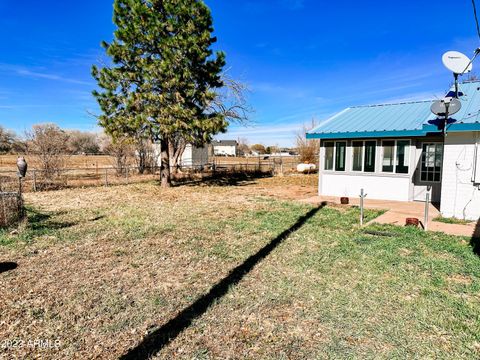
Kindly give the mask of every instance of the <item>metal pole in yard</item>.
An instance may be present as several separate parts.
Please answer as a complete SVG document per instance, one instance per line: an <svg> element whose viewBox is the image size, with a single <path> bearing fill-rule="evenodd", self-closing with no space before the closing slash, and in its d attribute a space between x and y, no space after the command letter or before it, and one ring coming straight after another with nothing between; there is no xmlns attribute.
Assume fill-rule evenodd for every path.
<svg viewBox="0 0 480 360"><path fill-rule="evenodd" d="M363 226L364 218L364 199L366 195L364 194L364 190L362 187L360 195L360 226Z"/></svg>
<svg viewBox="0 0 480 360"><path fill-rule="evenodd" d="M427 231L428 229L428 220L429 210L430 194L428 190L426 193L425 209L424 216L424 230Z"/></svg>
<svg viewBox="0 0 480 360"><path fill-rule="evenodd" d="M36 171L34 168L33 173L33 191L36 192L37 190L36 175Z"/></svg>
<svg viewBox="0 0 480 360"><path fill-rule="evenodd" d="M106 167L105 172L105 180L104 178L105 182L105 186L107 187L108 185L108 170Z"/></svg>

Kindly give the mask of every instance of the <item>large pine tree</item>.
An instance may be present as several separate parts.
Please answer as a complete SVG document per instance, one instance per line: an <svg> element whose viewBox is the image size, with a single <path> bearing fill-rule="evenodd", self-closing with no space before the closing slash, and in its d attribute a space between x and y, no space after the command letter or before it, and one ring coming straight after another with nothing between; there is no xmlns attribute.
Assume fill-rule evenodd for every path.
<svg viewBox="0 0 480 360"><path fill-rule="evenodd" d="M99 120L100 125L115 138L141 133L159 141L161 145L161 183L163 187L170 186L169 138L180 135L186 139L197 143L209 141L214 134L225 130L228 124L224 113L215 111L211 105L216 96L216 90L223 86L220 75L225 63L225 56L223 52L213 53L212 46L217 40L212 35L213 30L211 13L202 0L115 0L113 20L117 28L114 33L114 39L111 43L103 42L102 44L111 60L112 65L99 68L93 65L92 74L101 89L93 92L102 110Z"/></svg>

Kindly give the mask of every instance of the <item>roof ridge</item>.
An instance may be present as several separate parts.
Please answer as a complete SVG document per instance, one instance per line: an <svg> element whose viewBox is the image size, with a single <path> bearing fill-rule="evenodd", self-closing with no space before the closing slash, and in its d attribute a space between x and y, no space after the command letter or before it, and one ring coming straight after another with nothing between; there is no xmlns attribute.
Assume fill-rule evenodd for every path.
<svg viewBox="0 0 480 360"><path fill-rule="evenodd" d="M425 103L430 103L436 101L433 99L429 100L420 100L412 101L394 102L390 103L372 104L368 104L362 105L352 106L349 108L356 108L375 107L389 106L400 105L410 104Z"/></svg>
<svg viewBox="0 0 480 360"><path fill-rule="evenodd" d="M472 79L470 80L464 80L460 82L460 84L473 83L480 83L480 79Z"/></svg>

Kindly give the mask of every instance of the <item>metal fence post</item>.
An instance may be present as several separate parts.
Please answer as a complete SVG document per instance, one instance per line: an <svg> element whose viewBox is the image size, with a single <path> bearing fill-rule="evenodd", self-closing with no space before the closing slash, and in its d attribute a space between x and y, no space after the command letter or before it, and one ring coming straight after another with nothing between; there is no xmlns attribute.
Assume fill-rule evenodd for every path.
<svg viewBox="0 0 480 360"><path fill-rule="evenodd" d="M429 191L427 191L426 196L425 206L424 219L424 230L427 231L428 229L428 223L429 209L430 195Z"/></svg>
<svg viewBox="0 0 480 360"><path fill-rule="evenodd" d="M126 170L126 183L129 184L129 169L127 165Z"/></svg>
<svg viewBox="0 0 480 360"><path fill-rule="evenodd" d="M362 187L360 194L360 226L363 226L364 220L364 199L366 196L366 194L364 194L364 190Z"/></svg>
<svg viewBox="0 0 480 360"><path fill-rule="evenodd" d="M33 173L33 191L36 192L37 190L36 174L36 170L34 168Z"/></svg>
<svg viewBox="0 0 480 360"><path fill-rule="evenodd" d="M108 184L108 169L105 169L105 180L104 178L105 182L105 185L107 188Z"/></svg>

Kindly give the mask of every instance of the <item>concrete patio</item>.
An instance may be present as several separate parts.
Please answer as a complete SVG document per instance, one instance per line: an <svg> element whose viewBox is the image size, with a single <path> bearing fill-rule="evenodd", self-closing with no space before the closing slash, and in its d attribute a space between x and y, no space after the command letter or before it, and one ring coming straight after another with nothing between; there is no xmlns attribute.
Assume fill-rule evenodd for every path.
<svg viewBox="0 0 480 360"><path fill-rule="evenodd" d="M425 206L425 202L407 202L380 200L369 199L367 197L364 201L364 208L373 209L388 210L383 214L370 222L385 224L390 224L404 226L407 218L418 218L423 227ZM475 222L464 224L449 224L432 220L440 215L439 210L431 204L429 205L428 228L429 231L438 231L453 235L473 237L474 235L477 223ZM340 204L340 198L329 196L315 196L302 200L304 202L314 204L318 204L325 201L331 203ZM359 197L350 198L350 205L355 205L359 206L360 202Z"/></svg>

